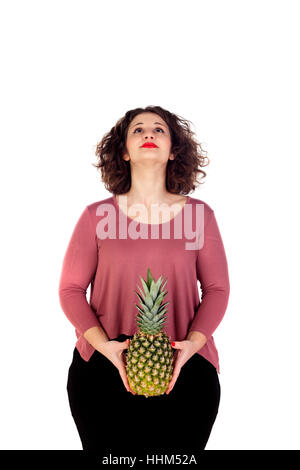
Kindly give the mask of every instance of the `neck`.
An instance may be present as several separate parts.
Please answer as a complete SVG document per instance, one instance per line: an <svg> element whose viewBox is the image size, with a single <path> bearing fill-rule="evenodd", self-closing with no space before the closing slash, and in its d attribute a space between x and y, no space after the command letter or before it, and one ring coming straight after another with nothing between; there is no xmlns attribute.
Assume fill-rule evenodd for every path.
<svg viewBox="0 0 300 470"><path fill-rule="evenodd" d="M140 173L136 168L131 173L131 187L127 194L131 204L132 203L141 203L146 206L150 206L152 204L161 203L165 200L169 193L167 192L165 181L166 177L166 173L161 171L157 168L153 168L146 169L144 167Z"/></svg>

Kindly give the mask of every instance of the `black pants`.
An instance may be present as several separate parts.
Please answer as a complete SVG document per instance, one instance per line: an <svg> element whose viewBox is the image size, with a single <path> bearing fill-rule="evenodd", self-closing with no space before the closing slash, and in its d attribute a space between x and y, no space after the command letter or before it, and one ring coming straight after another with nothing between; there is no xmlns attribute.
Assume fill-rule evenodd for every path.
<svg viewBox="0 0 300 470"><path fill-rule="evenodd" d="M88 362L82 359L75 346L72 362L68 373L67 390L71 412L81 439L83 450L99 451L103 454L108 451L135 451L137 446L153 453L184 450L190 452L204 449L206 445L218 412L220 397L220 385L217 371L213 365L203 357L196 353L184 364L172 391L167 395L148 397L133 395L125 389L118 370L104 355L95 351ZM121 335L115 340L124 341L131 336Z"/></svg>

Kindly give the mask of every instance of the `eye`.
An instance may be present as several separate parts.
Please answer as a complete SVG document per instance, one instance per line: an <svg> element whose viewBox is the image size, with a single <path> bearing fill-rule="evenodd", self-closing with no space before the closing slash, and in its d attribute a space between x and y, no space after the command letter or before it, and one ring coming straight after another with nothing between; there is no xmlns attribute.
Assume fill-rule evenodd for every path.
<svg viewBox="0 0 300 470"><path fill-rule="evenodd" d="M135 129L133 133L136 133L136 131L141 129L142 128L138 128L136 129ZM158 129L162 131L164 134L164 130L160 128L156 128L156 131Z"/></svg>

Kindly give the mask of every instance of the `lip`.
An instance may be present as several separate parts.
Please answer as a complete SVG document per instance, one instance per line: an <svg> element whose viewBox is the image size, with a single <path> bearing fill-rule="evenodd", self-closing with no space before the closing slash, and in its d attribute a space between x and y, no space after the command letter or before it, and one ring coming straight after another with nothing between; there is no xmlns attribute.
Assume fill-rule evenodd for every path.
<svg viewBox="0 0 300 470"><path fill-rule="evenodd" d="M157 145L153 143L147 143L149 142L145 143L140 147L147 148L157 148Z"/></svg>

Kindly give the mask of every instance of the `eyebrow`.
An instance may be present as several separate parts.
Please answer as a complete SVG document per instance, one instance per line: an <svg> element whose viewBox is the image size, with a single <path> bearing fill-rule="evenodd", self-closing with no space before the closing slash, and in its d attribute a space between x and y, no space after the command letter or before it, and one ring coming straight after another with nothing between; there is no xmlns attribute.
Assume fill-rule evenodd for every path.
<svg viewBox="0 0 300 470"><path fill-rule="evenodd" d="M159 122L154 122L154 124L156 124L160 125L164 127L167 127L165 125ZM138 125L143 124L142 122L135 124L131 127L134 127Z"/></svg>

